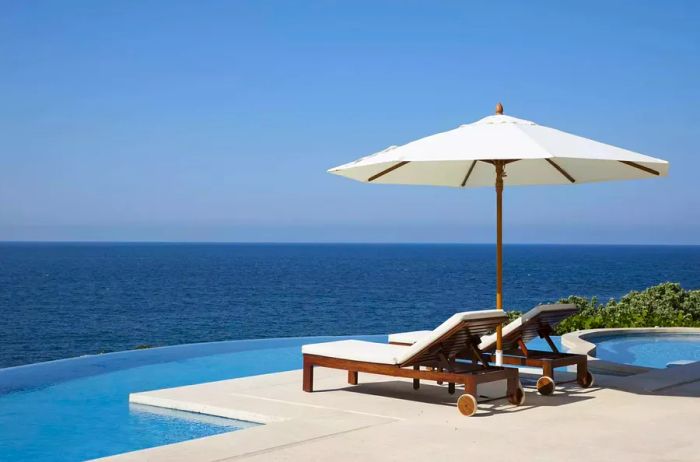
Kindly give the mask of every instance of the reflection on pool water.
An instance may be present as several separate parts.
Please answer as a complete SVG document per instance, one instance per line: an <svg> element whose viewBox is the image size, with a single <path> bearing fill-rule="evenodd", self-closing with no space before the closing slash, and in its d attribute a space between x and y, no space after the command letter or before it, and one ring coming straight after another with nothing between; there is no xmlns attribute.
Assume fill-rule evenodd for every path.
<svg viewBox="0 0 700 462"><path fill-rule="evenodd" d="M596 357L601 359L620 363L657 368L664 368L668 363L676 361L700 361L700 335L692 334L656 334L641 333L637 334L627 334L589 337L586 339L596 344Z"/></svg>

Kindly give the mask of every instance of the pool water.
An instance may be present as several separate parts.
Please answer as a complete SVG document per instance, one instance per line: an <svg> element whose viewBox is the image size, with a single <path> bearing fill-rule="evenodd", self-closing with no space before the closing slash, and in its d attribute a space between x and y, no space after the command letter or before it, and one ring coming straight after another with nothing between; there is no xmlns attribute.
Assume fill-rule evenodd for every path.
<svg viewBox="0 0 700 462"><path fill-rule="evenodd" d="M172 412L146 406L128 405L128 393L214 381L301 368L301 345L312 342L327 341L335 338L298 338L227 342L136 351L73 359L0 370L0 461L76 461L106 456L251 427L251 423L180 412ZM385 342L386 336L356 337ZM194 353L207 355L193 357Z"/></svg>
<svg viewBox="0 0 700 462"><path fill-rule="evenodd" d="M95 458L247 428L257 424L202 415L128 404L129 393L298 369L302 367L301 345L347 338L386 342L386 335L347 337L314 337L217 342L113 353L37 364L0 370L0 461L76 461ZM549 349L543 340L535 339L527 344L534 349ZM559 336L552 339L561 348Z"/></svg>
<svg viewBox="0 0 700 462"><path fill-rule="evenodd" d="M601 359L620 363L657 368L664 368L668 363L681 360L692 361L700 361L700 335L688 334L626 334L595 337L587 338L596 344L596 357Z"/></svg>

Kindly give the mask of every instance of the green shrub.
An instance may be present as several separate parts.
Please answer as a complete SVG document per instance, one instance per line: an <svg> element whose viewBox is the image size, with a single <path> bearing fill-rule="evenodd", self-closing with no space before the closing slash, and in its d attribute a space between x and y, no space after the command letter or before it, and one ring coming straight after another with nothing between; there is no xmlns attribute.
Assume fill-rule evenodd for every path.
<svg viewBox="0 0 700 462"><path fill-rule="evenodd" d="M522 316L523 313L519 311L507 311L508 318L508 322L509 322L513 321Z"/></svg>
<svg viewBox="0 0 700 462"><path fill-rule="evenodd" d="M619 301L612 299L605 304L601 304L595 297L588 299L577 296L572 296L558 301L561 303L575 303L580 309L579 313L563 321L557 328L557 335L583 329L631 327L700 327L700 290L685 290L677 283L668 282L648 288L641 292L633 291L622 297Z"/></svg>

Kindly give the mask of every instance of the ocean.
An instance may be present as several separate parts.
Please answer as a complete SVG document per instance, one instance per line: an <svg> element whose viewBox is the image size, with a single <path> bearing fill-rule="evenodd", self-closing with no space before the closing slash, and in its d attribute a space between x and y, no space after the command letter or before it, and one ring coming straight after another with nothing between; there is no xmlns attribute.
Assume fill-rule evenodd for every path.
<svg viewBox="0 0 700 462"><path fill-rule="evenodd" d="M491 245L272 244L43 243L0 243L0 368L69 357L150 346L235 339L356 334L376 334L433 327L458 310L493 308L494 304L495 248ZM679 282L686 288L700 288L700 246L613 246L505 245L504 250L504 304L507 309L523 310L570 295L596 296L603 300L667 281Z"/></svg>

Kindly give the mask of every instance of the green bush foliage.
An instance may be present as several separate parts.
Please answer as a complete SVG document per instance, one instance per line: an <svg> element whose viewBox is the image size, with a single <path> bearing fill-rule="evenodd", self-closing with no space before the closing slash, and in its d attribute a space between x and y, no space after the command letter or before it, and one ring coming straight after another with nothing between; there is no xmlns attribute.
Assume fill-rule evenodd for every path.
<svg viewBox="0 0 700 462"><path fill-rule="evenodd" d="M601 304L595 297L590 299L576 296L572 296L558 301L562 303L574 303L580 308L580 312L562 322L557 329L558 334L585 329L629 327L700 327L700 290L685 290L677 283L668 282L648 288L641 292L633 291L622 297L619 301L612 299L605 304Z"/></svg>
<svg viewBox="0 0 700 462"><path fill-rule="evenodd" d="M600 303L596 297L586 298L574 295L562 299L557 303L573 303L580 308L579 313L563 321L557 328L557 335L563 334L577 330L619 327L700 327L700 290L684 290L679 283L666 282L639 292L634 290L623 297L619 300L611 299L605 304ZM516 319L523 314L518 311L508 311L508 317L510 321Z"/></svg>
<svg viewBox="0 0 700 462"><path fill-rule="evenodd" d="M574 303L580 308L579 313L563 321L557 328L557 335L577 330L601 328L642 327L700 327L700 290L685 290L677 283L666 282L646 289L642 291L632 291L618 300L611 299L605 304L600 303L595 296L589 299L578 296L572 296L559 300L559 303ZM516 319L523 313L511 310L508 314L510 320Z"/></svg>
<svg viewBox="0 0 700 462"><path fill-rule="evenodd" d="M515 320L520 317L523 313L519 311L507 311L508 318L508 322L514 321Z"/></svg>

